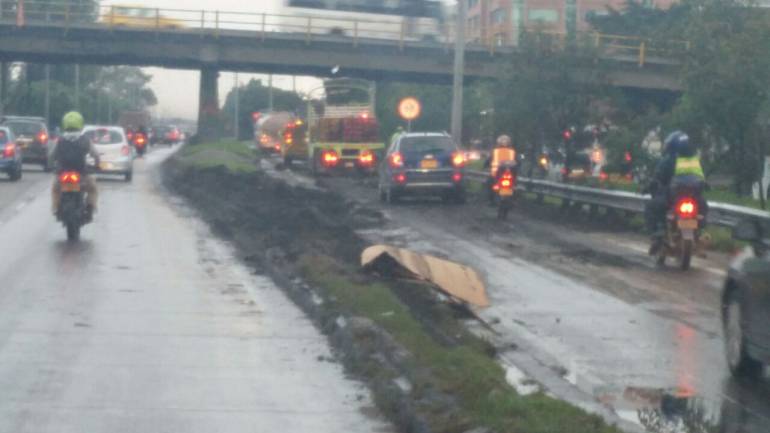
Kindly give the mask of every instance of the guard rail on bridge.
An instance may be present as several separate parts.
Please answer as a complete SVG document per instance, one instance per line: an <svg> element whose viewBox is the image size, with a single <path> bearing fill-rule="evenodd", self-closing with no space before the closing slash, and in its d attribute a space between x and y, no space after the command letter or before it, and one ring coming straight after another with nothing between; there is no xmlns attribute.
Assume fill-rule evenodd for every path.
<svg viewBox="0 0 770 433"><path fill-rule="evenodd" d="M112 5L99 5L89 6L73 1L64 2L19 0L0 0L0 21L15 22L17 26L53 24L66 28L97 25L114 29L127 29L159 32L195 32L205 36L219 37L222 31L237 30L253 32L256 38L263 40L276 33L302 35L306 43L310 44L320 36L332 35L347 39L355 47L363 40L369 41L379 39L398 43L401 48L409 44L430 42L450 51L454 44L454 26L445 22L422 18L412 19L385 15L380 20L337 18L323 13L291 14L252 13L212 10L173 9ZM641 67L648 63L668 64L675 53L690 49L687 41L655 41L644 38L585 32L569 38L565 34L541 33L537 36L551 38L557 46L567 47L571 43L592 47L604 56L623 61L637 63ZM501 40L491 36L485 39L468 41L468 47L487 49L490 54L513 51L516 41Z"/></svg>
<svg viewBox="0 0 770 433"><path fill-rule="evenodd" d="M569 184L520 177L518 181L519 188L531 193L560 198L566 201L634 213L643 213L648 196L629 192L587 187ZM709 208L708 223L728 227L732 227L741 220L753 219L770 223L770 213L756 209L715 202L709 202ZM467 175L472 179L482 181L487 179L488 173L480 171L468 171Z"/></svg>

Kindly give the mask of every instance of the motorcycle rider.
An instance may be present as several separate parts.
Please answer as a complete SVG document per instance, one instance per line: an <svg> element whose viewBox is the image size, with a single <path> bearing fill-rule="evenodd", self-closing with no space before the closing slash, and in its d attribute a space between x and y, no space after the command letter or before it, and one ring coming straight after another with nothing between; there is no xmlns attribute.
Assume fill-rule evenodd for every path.
<svg viewBox="0 0 770 433"><path fill-rule="evenodd" d="M493 186L497 181L499 168L503 165L515 165L516 161L516 152L513 147L511 137L504 134L498 137L496 141L496 145L484 166L490 169L490 174L486 185L490 200L492 203L494 198Z"/></svg>
<svg viewBox="0 0 770 433"><path fill-rule="evenodd" d="M667 213L673 201L679 192L688 191L694 195L699 204L700 214L705 216L708 211L708 205L703 196L703 190L706 186L704 173L698 154L698 149L691 141L688 135L681 131L674 131L665 140L663 157L656 167L651 181L644 192L650 193L652 197L645 207L645 218L647 229L652 238L649 254L655 256L663 244L663 238L665 234L665 222Z"/></svg>
<svg viewBox="0 0 770 433"><path fill-rule="evenodd" d="M61 196L61 188L58 175L66 171L78 171L81 175L81 190L86 193L86 216L89 220L96 211L98 194L96 183L93 177L86 174L86 156L90 154L98 168L100 161L100 157L92 142L82 134L84 119L80 113L73 111L64 115L62 121L62 128L63 132L52 152L53 159L57 168L52 190L52 210L54 215L58 214Z"/></svg>

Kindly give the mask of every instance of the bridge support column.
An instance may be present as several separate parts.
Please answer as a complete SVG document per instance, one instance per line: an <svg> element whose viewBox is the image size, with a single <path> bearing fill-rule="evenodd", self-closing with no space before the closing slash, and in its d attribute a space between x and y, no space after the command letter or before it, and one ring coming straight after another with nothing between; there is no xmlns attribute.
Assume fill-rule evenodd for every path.
<svg viewBox="0 0 770 433"><path fill-rule="evenodd" d="M8 86L8 63L4 62L0 62L0 116L5 115L5 105L7 100Z"/></svg>
<svg viewBox="0 0 770 433"><path fill-rule="evenodd" d="M218 92L218 85L219 71L214 68L203 68L201 72L199 96L200 95L198 123L198 138L200 142L216 140L221 136L222 130L222 120L220 114Z"/></svg>

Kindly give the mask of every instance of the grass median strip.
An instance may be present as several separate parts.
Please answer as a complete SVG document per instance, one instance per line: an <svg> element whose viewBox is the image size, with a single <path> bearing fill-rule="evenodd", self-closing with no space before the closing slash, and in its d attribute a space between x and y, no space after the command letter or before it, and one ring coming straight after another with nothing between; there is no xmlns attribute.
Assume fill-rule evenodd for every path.
<svg viewBox="0 0 770 433"><path fill-rule="evenodd" d="M423 323L414 316L412 310L399 299L388 281L366 282L351 269L327 256L304 256L300 262L301 273L307 281L324 290L337 303L338 307L352 315L367 317L382 327L414 356L415 370L428 370L430 374L418 375L413 393L428 388L437 388L457 398L461 412L448 418L454 422L441 431L463 431L473 425L482 425L498 432L545 433L563 432L578 433L620 432L616 428L606 425L599 417L590 415L575 407L540 393L522 397L506 382L505 371L489 353L486 343L471 334L458 323L450 324L443 322L456 335L462 334L461 343L454 345L441 344L426 331ZM414 290L428 290L423 287L414 287ZM436 414L446 419L446 414Z"/></svg>
<svg viewBox="0 0 770 433"><path fill-rule="evenodd" d="M199 168L210 168L222 166L235 173L251 173L256 171L254 160L254 152L246 143L232 140L198 144L194 145L187 145L180 151L180 159L183 164L189 165Z"/></svg>

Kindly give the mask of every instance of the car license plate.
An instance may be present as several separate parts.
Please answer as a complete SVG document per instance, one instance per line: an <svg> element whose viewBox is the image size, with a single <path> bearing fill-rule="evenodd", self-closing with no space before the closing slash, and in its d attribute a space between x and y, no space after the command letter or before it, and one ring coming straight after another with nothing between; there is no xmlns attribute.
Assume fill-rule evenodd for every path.
<svg viewBox="0 0 770 433"><path fill-rule="evenodd" d="M61 187L62 192L66 193L71 192L79 192L80 190L80 185L78 184L62 184Z"/></svg>
<svg viewBox="0 0 770 433"><path fill-rule="evenodd" d="M438 167L438 161L434 159L428 159L421 161L420 167L423 169L434 169Z"/></svg>
<svg viewBox="0 0 770 433"><path fill-rule="evenodd" d="M344 166L347 168L353 168L355 167L355 163L353 162L345 162Z"/></svg>
<svg viewBox="0 0 770 433"><path fill-rule="evenodd" d="M99 168L102 170L109 170L113 168L113 167L112 163L108 162L101 162Z"/></svg>
<svg viewBox="0 0 770 433"><path fill-rule="evenodd" d="M572 171L573 176L574 175L581 175L585 174L585 171L582 169L576 169Z"/></svg>
<svg viewBox="0 0 770 433"><path fill-rule="evenodd" d="M694 230L698 228L698 221L695 219L682 219L678 220L678 228L684 230Z"/></svg>
<svg viewBox="0 0 770 433"><path fill-rule="evenodd" d="M513 189L510 189L506 188L504 189L500 189L499 192L500 196L506 197L507 196L512 196L513 194Z"/></svg>

